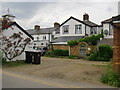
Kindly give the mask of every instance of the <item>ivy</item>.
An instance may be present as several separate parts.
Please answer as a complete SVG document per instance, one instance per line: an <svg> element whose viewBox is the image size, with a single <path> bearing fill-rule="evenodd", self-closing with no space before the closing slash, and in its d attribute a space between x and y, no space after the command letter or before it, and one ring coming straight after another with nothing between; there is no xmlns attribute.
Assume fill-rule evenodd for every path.
<svg viewBox="0 0 120 90"><path fill-rule="evenodd" d="M67 42L69 46L73 46L78 44L78 41L74 40L71 40Z"/></svg>
<svg viewBox="0 0 120 90"><path fill-rule="evenodd" d="M85 42L89 44L90 45L94 45L92 46L97 45L98 41L100 41L100 38L104 38L103 37L102 31L101 34L89 36L88 38L88 36L83 38L80 38L77 42L76 40L72 40L68 41L68 45L71 46L77 45L79 42Z"/></svg>

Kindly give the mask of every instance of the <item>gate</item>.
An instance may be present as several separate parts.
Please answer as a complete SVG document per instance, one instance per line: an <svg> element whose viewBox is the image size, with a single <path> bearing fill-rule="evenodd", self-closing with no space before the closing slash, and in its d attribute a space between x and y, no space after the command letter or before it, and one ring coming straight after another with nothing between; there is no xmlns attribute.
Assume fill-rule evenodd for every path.
<svg viewBox="0 0 120 90"><path fill-rule="evenodd" d="M86 53L87 47L85 44L80 44L80 57L82 58L86 57Z"/></svg>

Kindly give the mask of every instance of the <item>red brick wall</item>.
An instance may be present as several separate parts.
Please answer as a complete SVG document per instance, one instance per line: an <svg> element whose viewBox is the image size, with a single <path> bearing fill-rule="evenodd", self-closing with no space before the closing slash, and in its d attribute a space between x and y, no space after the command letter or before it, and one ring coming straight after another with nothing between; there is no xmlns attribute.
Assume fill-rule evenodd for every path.
<svg viewBox="0 0 120 90"><path fill-rule="evenodd" d="M114 71L120 74L120 30L114 27L114 44L113 57L113 65ZM116 24L114 25L120 26L120 23Z"/></svg>
<svg viewBox="0 0 120 90"><path fill-rule="evenodd" d="M67 45L53 45L53 49L60 49L65 50L69 50L69 46Z"/></svg>

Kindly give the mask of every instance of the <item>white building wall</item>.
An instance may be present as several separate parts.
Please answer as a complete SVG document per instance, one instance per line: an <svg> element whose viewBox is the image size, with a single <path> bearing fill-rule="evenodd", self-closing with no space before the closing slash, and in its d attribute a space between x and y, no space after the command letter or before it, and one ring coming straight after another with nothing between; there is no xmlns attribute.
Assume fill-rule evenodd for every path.
<svg viewBox="0 0 120 90"><path fill-rule="evenodd" d="M70 19L70 20L60 27L60 36L84 36L85 34L85 25L73 19ZM81 24L82 28L82 34L75 34L75 25L79 25L77 24ZM66 26L64 25L69 25L69 33L67 34L63 34L62 26Z"/></svg>
<svg viewBox="0 0 120 90"><path fill-rule="evenodd" d="M34 39L34 41L36 41L38 36L39 38L39 40L44 40L43 37L47 37L46 38L45 40L49 40L49 35L47 34L41 34L37 35L32 35Z"/></svg>
<svg viewBox="0 0 120 90"><path fill-rule="evenodd" d="M33 46L40 47L46 47L50 44L49 43L52 39L52 34L41 34L37 35L32 35L34 38ZM37 42L37 37L39 37L39 40ZM42 38L45 37L46 37L46 39Z"/></svg>
<svg viewBox="0 0 120 90"><path fill-rule="evenodd" d="M103 32L106 30L108 30L108 35L106 36L107 35L103 35L106 37L113 36L113 29L112 25L108 23L104 23L103 26ZM110 35L109 36L109 34L110 34Z"/></svg>
<svg viewBox="0 0 120 90"><path fill-rule="evenodd" d="M18 27L14 25L14 26L12 26L12 28L4 29L4 31L3 31L2 35L6 35L7 37L9 37L13 35L13 33L18 33L20 32L24 34L20 36L22 36L22 38L28 38L28 36L23 32ZM25 52L24 52L20 55L12 59L12 61L16 61L16 60L25 60ZM26 46L25 51L27 51L27 50L32 50L33 49L28 47L29 45ZM4 54L3 56L5 56ZM8 59L7 61L9 61ZM13 30L12 29L13 28ZM32 39L31 39L32 40ZM32 41L31 42L32 42Z"/></svg>
<svg viewBox="0 0 120 90"><path fill-rule="evenodd" d="M86 34L90 35L90 33L91 27L87 26L86 27Z"/></svg>
<svg viewBox="0 0 120 90"><path fill-rule="evenodd" d="M108 35L109 33L109 24L108 23L104 24L103 25L103 34L105 30L108 30ZM104 35L105 37L107 36L105 35Z"/></svg>

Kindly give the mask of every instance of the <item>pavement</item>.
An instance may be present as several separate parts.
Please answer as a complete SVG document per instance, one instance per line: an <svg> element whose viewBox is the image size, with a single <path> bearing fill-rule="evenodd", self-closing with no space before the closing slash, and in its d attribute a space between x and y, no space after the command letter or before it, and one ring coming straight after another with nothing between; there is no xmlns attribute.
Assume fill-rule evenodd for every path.
<svg viewBox="0 0 120 90"><path fill-rule="evenodd" d="M77 83L78 82L74 83L76 82L70 82L62 80L56 79L52 80L54 79L44 78L40 78L35 76L31 76L27 74L18 73L4 70L2 72L2 88L115 88L110 86L109 86L102 84L104 85L100 85L81 82Z"/></svg>

